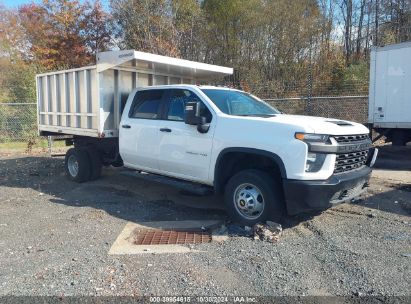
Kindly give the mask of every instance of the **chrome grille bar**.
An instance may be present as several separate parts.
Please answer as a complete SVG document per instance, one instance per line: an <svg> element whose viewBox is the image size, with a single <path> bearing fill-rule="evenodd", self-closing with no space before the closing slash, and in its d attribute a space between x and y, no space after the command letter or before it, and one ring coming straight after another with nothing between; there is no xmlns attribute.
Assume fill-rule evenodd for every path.
<svg viewBox="0 0 411 304"><path fill-rule="evenodd" d="M363 150L345 153L336 153L336 159L334 173L340 173L348 171L357 169L365 165L368 157L368 149ZM350 135L332 136L337 141L339 145L350 144L366 140L369 138L368 134L362 134L358 135Z"/></svg>

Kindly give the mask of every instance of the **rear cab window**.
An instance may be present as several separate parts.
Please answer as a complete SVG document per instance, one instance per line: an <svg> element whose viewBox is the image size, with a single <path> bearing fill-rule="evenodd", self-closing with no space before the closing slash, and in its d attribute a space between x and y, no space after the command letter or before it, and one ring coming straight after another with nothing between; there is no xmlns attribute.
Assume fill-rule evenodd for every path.
<svg viewBox="0 0 411 304"><path fill-rule="evenodd" d="M162 101L165 90L144 90L137 92L130 109L129 116L130 118L153 119L159 119L160 115Z"/></svg>

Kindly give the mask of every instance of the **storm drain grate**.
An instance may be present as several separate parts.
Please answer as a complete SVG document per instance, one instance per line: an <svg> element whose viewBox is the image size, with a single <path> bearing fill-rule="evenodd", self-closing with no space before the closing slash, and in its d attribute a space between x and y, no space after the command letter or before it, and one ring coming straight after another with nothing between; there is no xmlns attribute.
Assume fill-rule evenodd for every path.
<svg viewBox="0 0 411 304"><path fill-rule="evenodd" d="M156 245L179 244L192 244L207 243L211 242L212 238L210 233L206 232L186 231L164 230L144 230L137 232L134 243L137 245Z"/></svg>

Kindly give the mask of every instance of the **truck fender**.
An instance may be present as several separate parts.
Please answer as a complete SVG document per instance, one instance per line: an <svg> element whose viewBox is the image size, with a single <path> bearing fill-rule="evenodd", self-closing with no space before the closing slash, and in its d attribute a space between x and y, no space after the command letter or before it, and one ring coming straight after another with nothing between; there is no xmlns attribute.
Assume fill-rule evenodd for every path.
<svg viewBox="0 0 411 304"><path fill-rule="evenodd" d="M236 147L232 147L230 148L226 148L221 151L218 156L216 161L214 173L214 188L216 193L222 193L224 186L222 178L222 174L224 170L224 162L222 161L227 153L231 153L235 152L244 153L252 155L256 155L263 156L270 158L278 166L282 179L288 178L287 177L285 166L282 160L278 155L274 153L269 151L252 148Z"/></svg>

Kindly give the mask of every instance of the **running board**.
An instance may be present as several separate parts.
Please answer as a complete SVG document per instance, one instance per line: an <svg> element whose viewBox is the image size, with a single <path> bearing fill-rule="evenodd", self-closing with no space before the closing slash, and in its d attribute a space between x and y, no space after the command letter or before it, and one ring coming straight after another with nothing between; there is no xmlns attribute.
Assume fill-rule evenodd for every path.
<svg viewBox="0 0 411 304"><path fill-rule="evenodd" d="M119 174L127 176L136 177L143 180L158 183L167 185L183 190L183 191L191 193L202 196L213 194L213 188L209 186L199 184L192 182L180 180L173 178L144 172L132 171L124 171Z"/></svg>

